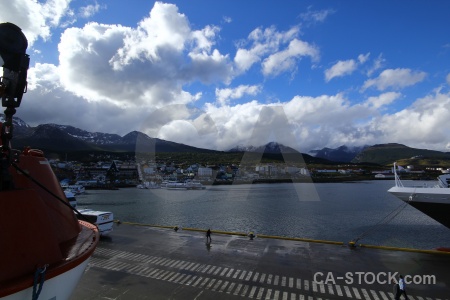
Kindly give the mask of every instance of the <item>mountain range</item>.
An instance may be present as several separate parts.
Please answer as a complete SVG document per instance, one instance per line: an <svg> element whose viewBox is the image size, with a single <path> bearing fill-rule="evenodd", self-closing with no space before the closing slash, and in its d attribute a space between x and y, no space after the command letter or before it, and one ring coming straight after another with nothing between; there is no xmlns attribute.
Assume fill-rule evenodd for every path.
<svg viewBox="0 0 450 300"><path fill-rule="evenodd" d="M90 132L72 126L53 124L44 124L32 127L19 118L13 117L14 135L13 144L16 149L31 145L47 152L101 152L146 152L153 151L157 153L207 153L214 154L251 152L269 154L300 154L295 149L273 142L258 146L237 146L227 151L218 151L200 148L151 137L141 132L133 131L123 136L108 133ZM384 165L400 159L419 157L450 161L450 152L442 152L430 150L411 148L400 144L391 143L371 146L367 145L359 147L350 147L343 145L335 149L327 148L311 151L307 154L302 154L307 162L312 161L326 164L347 163L372 163ZM4 116L0 113L0 122L4 122Z"/></svg>

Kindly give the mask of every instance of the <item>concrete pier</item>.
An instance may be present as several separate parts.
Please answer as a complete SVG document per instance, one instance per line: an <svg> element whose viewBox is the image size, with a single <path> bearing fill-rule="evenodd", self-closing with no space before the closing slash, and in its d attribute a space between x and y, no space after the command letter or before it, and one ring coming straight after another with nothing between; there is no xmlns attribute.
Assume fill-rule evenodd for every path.
<svg viewBox="0 0 450 300"><path fill-rule="evenodd" d="M412 282L406 286L410 300L450 299L450 255L383 250L319 243L257 237L252 240L245 236L212 233L212 245L206 245L205 233L200 232L128 225L114 225L114 230L109 237L102 239L71 299L207 299L281 299L285 300L302 299L308 300L323 299L394 299L392 277L398 278L400 273Z"/></svg>

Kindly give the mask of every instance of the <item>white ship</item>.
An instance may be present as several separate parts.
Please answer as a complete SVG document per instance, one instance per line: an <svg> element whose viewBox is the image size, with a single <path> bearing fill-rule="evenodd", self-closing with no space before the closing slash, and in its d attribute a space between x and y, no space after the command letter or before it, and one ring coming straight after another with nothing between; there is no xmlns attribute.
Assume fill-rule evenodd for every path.
<svg viewBox="0 0 450 300"><path fill-rule="evenodd" d="M404 186L397 172L397 167L395 162L394 165L395 186L389 189L388 192L399 198L450 229L450 189L449 185L450 179L450 174L445 174L438 176L437 181L432 185L408 186Z"/></svg>

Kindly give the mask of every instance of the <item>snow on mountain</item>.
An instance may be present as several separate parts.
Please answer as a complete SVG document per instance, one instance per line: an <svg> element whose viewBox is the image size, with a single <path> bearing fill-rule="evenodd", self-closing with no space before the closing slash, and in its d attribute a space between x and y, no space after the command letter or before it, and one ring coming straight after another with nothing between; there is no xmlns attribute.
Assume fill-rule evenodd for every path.
<svg viewBox="0 0 450 300"><path fill-rule="evenodd" d="M122 137L116 134L112 134L96 132L90 132L71 126L65 125L51 124L47 124L47 125L58 128L73 137L83 140L83 141L93 143L98 145L102 145L115 144L120 143Z"/></svg>
<svg viewBox="0 0 450 300"><path fill-rule="evenodd" d="M13 126L27 128L31 127L25 122L21 119L17 117L13 116ZM0 122L2 122L2 123L6 121L5 116L4 114L0 114Z"/></svg>
<svg viewBox="0 0 450 300"><path fill-rule="evenodd" d="M253 146L249 146L239 145L227 151L228 152L255 152L274 153L298 153L298 151L290 147L286 146L283 145L276 142L269 142L269 143L257 147Z"/></svg>
<svg viewBox="0 0 450 300"><path fill-rule="evenodd" d="M343 162L350 162L362 151L369 146L350 147L343 145L335 149L331 148L325 148L318 150L311 150L308 154L318 158L322 158L327 159L332 161Z"/></svg>

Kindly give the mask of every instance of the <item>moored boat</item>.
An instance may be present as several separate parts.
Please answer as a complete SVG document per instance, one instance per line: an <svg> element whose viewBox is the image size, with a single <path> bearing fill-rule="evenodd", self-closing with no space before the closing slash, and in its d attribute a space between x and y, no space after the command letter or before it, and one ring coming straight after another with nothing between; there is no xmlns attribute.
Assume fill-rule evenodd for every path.
<svg viewBox="0 0 450 300"><path fill-rule="evenodd" d="M5 120L0 126L0 238L3 244L0 248L0 299L68 299L78 283L99 240L99 234L96 226L88 222L77 219L58 181L42 151L28 148L21 151L12 148L13 126L12 118L20 104L26 87L27 70L29 65L29 56L25 53L28 45L26 38L19 27L10 23L0 23L0 66L4 67L0 83L0 94L5 112Z"/></svg>
<svg viewBox="0 0 450 300"><path fill-rule="evenodd" d="M207 188L200 182L196 181L186 181L185 184L187 188L187 189L194 190L202 190Z"/></svg>
<svg viewBox="0 0 450 300"><path fill-rule="evenodd" d="M171 190L187 190L186 184L182 182L172 181L163 181L160 186L161 188Z"/></svg>
<svg viewBox="0 0 450 300"><path fill-rule="evenodd" d="M174 190L202 190L206 188L204 185L197 181L195 181L189 180L184 182L170 181L165 181L161 183L160 187L165 189Z"/></svg>
<svg viewBox="0 0 450 300"><path fill-rule="evenodd" d="M84 194L85 192L85 187L83 185L79 185L75 184L76 185L71 185L67 186L65 190L67 190L71 192L76 195Z"/></svg>
<svg viewBox="0 0 450 300"><path fill-rule="evenodd" d="M414 207L443 225L450 228L450 174L445 174L438 176L436 183L432 185L408 186L404 186L397 172L397 167L395 162L394 165L395 185L387 191L413 207Z"/></svg>
<svg viewBox="0 0 450 300"><path fill-rule="evenodd" d="M75 195L71 192L65 189L64 193L69 202L72 207L76 208L81 215L79 218L84 219L97 226L100 235L103 236L108 235L113 229L114 216L113 212L107 211L99 211L85 208L81 209L78 208L78 204Z"/></svg>

